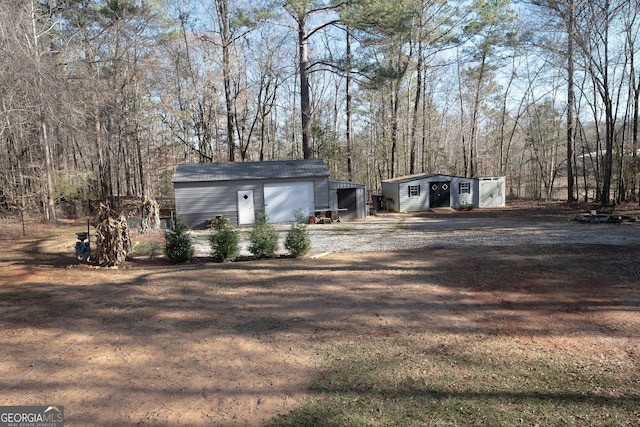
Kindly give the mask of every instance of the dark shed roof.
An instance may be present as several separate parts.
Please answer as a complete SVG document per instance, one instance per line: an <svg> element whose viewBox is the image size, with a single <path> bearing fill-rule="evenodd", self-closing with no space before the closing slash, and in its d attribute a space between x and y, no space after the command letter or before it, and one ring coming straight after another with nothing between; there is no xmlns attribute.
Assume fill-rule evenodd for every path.
<svg viewBox="0 0 640 427"><path fill-rule="evenodd" d="M329 172L323 160L289 160L285 161L243 162L182 164L177 167L172 179L173 183L243 180L276 179L290 178L329 176Z"/></svg>
<svg viewBox="0 0 640 427"><path fill-rule="evenodd" d="M332 189L350 189L365 188L365 184L360 184L348 181L330 180L329 183L329 188Z"/></svg>
<svg viewBox="0 0 640 427"><path fill-rule="evenodd" d="M382 181L384 183L405 182L411 181L419 179L422 179L434 176L437 176L437 174L423 173L420 174L408 175L387 179Z"/></svg>

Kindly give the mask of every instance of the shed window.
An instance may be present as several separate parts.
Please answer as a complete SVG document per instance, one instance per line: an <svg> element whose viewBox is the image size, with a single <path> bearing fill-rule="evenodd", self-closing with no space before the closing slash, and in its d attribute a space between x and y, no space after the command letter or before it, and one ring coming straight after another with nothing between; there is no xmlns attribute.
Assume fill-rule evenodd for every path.
<svg viewBox="0 0 640 427"><path fill-rule="evenodd" d="M467 193L467 194L471 192L471 187L470 182L460 182L459 185L459 194L463 194Z"/></svg>
<svg viewBox="0 0 640 427"><path fill-rule="evenodd" d="M418 185L410 185L408 188L408 193L409 197L416 197L420 196L420 186Z"/></svg>

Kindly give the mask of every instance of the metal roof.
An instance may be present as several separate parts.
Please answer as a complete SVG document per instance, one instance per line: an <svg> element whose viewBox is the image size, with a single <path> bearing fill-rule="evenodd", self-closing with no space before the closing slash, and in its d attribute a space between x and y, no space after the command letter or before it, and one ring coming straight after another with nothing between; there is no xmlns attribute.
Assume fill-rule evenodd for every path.
<svg viewBox="0 0 640 427"><path fill-rule="evenodd" d="M438 176L438 174L424 173L420 173L422 174L406 175L388 179L381 181L384 183L388 183L401 182L410 181L427 178L429 177ZM444 176L449 176L447 175L441 175Z"/></svg>
<svg viewBox="0 0 640 427"><path fill-rule="evenodd" d="M360 184L349 181L331 180L329 182L329 188L332 189L344 189L365 188L365 184Z"/></svg>
<svg viewBox="0 0 640 427"><path fill-rule="evenodd" d="M178 166L172 178L173 183L224 181L299 178L320 177L329 176L329 172L323 160L288 160L286 161L242 162L212 163L202 163L182 164Z"/></svg>
<svg viewBox="0 0 640 427"><path fill-rule="evenodd" d="M406 175L384 180L381 182L386 183L397 183L406 182L428 178L435 177L444 177L464 179L471 180L488 180L486 179L495 180L496 178L503 179L505 176L478 176L470 178L452 175L442 174L424 173L420 173L422 174Z"/></svg>

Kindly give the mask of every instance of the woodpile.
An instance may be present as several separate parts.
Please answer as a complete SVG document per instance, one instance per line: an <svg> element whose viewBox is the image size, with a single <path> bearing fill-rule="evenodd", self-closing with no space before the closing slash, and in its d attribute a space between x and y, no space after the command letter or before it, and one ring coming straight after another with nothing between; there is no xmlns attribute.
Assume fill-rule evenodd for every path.
<svg viewBox="0 0 640 427"><path fill-rule="evenodd" d="M140 230L141 234L148 234L160 231L160 212L158 203L154 200L145 195L142 205L141 210L141 225Z"/></svg>
<svg viewBox="0 0 640 427"><path fill-rule="evenodd" d="M130 253L132 248L130 236L126 218L122 215L117 214L114 210L101 203L97 210L96 243L98 264L102 266L116 266L126 260Z"/></svg>

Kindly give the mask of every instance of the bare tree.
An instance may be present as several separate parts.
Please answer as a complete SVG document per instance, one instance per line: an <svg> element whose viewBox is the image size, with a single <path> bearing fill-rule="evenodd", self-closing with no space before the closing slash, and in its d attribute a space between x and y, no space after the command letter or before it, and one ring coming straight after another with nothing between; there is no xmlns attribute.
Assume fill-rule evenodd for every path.
<svg viewBox="0 0 640 427"><path fill-rule="evenodd" d="M336 12L341 6L341 4L335 5L330 2L321 2L318 4L310 0L287 0L285 4L285 8L295 22L297 35L298 53L298 63L300 95L300 107L302 130L302 144L303 158L307 159L311 158L313 151L312 122L311 111L310 84L310 73L312 65L309 60L309 41L316 33L329 26L339 23L341 21L331 13ZM325 20L309 29L309 21L311 16L323 15L328 17Z"/></svg>
<svg viewBox="0 0 640 427"><path fill-rule="evenodd" d="M604 203L608 203L611 199L611 191L613 172L613 158L615 135L617 101L616 88L616 76L612 66L618 61L614 56L620 52L612 52L611 28L621 9L621 5L627 3L610 0L598 1L586 2L585 7L581 9L581 14L576 17L576 31L577 45L580 50L585 62L585 68L592 81L595 93L600 100L605 122L604 137L603 178L599 199Z"/></svg>
<svg viewBox="0 0 640 427"><path fill-rule="evenodd" d="M235 159L234 124L235 118L231 89L230 51L232 39L229 12L227 0L215 0L218 22L220 29L220 37L222 52L222 65L224 88L227 123L227 141L229 149L229 155L228 160L232 163Z"/></svg>

